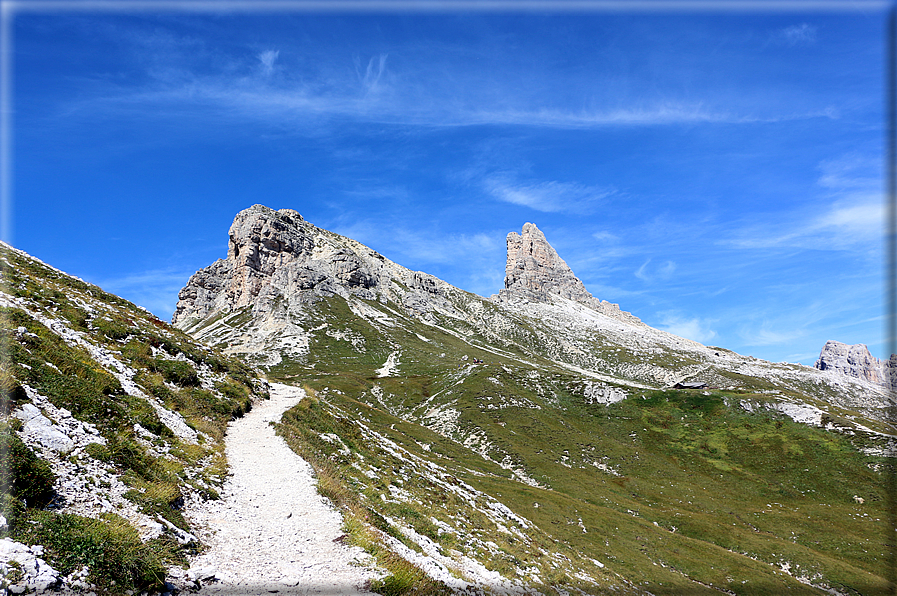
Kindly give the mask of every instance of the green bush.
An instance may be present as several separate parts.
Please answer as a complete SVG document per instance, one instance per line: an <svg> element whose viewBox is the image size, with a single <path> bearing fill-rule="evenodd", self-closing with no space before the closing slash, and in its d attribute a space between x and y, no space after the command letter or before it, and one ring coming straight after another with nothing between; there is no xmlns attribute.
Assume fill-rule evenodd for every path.
<svg viewBox="0 0 897 596"><path fill-rule="evenodd" d="M163 586L167 561L173 558L173 548L160 540L143 543L136 531L127 521L114 514L104 514L101 519L91 519L75 515L57 513L50 511L29 510L28 522L20 525L21 530L14 538L30 543L44 545L53 564L61 574L67 574L86 565L90 568L90 581L105 590L112 589L116 594L128 590L160 590Z"/></svg>
<svg viewBox="0 0 897 596"><path fill-rule="evenodd" d="M152 359L152 351L148 343L135 339L131 339L121 349L122 355L131 361L132 366L143 367L149 367Z"/></svg>
<svg viewBox="0 0 897 596"><path fill-rule="evenodd" d="M112 454L106 446L98 443L89 443L84 449L89 456L100 461L108 462L112 460Z"/></svg>
<svg viewBox="0 0 897 596"><path fill-rule="evenodd" d="M19 383L14 376L4 369L0 369L0 413L7 416L12 410L14 405L28 401L28 397L23 388Z"/></svg>
<svg viewBox="0 0 897 596"><path fill-rule="evenodd" d="M107 445L110 460L117 466L124 471L130 470L142 478L153 479L154 459L146 452L145 448L136 441L132 431L129 429L114 435Z"/></svg>
<svg viewBox="0 0 897 596"><path fill-rule="evenodd" d="M229 399L242 401L249 397L250 389L244 385L238 384L231 381L226 381L218 384L217 388L223 395Z"/></svg>
<svg viewBox="0 0 897 596"><path fill-rule="evenodd" d="M8 426L4 425L0 429L0 494L9 495L31 507L43 507L53 499L55 477L49 465L34 454L32 450L15 435Z"/></svg>
<svg viewBox="0 0 897 596"><path fill-rule="evenodd" d="M188 362L180 360L172 360L157 358L152 361L151 369L162 374L166 381L170 382L182 387L196 387L201 385L195 368Z"/></svg>
<svg viewBox="0 0 897 596"><path fill-rule="evenodd" d="M109 320L105 319L95 319L92 324L98 330L111 340L115 341L123 339L132 334L134 330L131 326L124 321L119 319L113 320Z"/></svg>

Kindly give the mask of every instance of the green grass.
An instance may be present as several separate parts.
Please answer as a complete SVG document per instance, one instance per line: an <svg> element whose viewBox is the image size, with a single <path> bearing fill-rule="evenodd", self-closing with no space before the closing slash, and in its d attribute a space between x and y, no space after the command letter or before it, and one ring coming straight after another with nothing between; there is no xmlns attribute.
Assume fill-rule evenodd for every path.
<svg viewBox="0 0 897 596"><path fill-rule="evenodd" d="M108 462L130 489L125 496L151 517L161 516L182 529L189 529L181 511L187 489L213 499L227 472L222 440L228 422L249 410L253 399L265 397L253 368L200 344L145 311L98 288L59 273L2 248L0 256L13 266L2 265L2 290L25 301L24 308L0 308L0 340L5 358L0 363L0 384L4 417L29 398L22 386L30 386L58 408L64 408L80 420L95 424L106 445L91 443L77 458L86 457ZM53 496L53 474L9 428L22 423L11 417L0 428L0 507L10 523L9 536L25 543L46 545L46 561L64 574L87 564L91 568L90 581L107 594L123 594L128 590L160 589L166 566L185 563L184 555L198 547L194 544L182 546L165 534L144 544L128 521L110 514L96 520L42 510ZM198 444L183 443L161 420L147 398L125 394L120 381L91 357L89 351L68 343L27 311L60 321L137 371L134 379L143 391L183 414L186 424L203 433ZM202 389L198 373L207 367L215 373L215 389ZM153 435L148 438L135 432L135 423ZM194 469L203 461L203 470Z"/></svg>
<svg viewBox="0 0 897 596"><path fill-rule="evenodd" d="M699 363L690 353L672 351L650 357L616 346L597 332L566 345L539 321L510 315L467 294L449 293L460 309L478 313L465 320L433 314L446 332L405 315L401 304L368 302L394 323L384 326L355 316L342 297L324 298L309 306L302 326L315 329L307 359L284 360L269 371L277 379L301 378L312 396L286 414L277 431L317 469L321 492L344 512L348 540L370 551L389 573L371 587L383 595L445 593L446 588L385 547L385 535L421 550L405 533L414 532L433 541L443 554L459 552L510 579L524 580L547 593L635 593L644 588L656 594L820 594L818 590L780 571L787 564L798 578L853 594L884 594L889 547L884 474L891 466L888 459L863 455L860 447L882 447L880 437L862 432L846 435L798 424L761 406L775 399L766 391L807 401L827 397L823 391L715 369L705 373L739 391L630 391L629 399L609 406L589 404L583 392L587 379L555 364L553 358L611 374L637 363L673 370ZM208 445L186 445L172 436L145 401L125 396L117 379L19 309L2 310L4 339L12 357L0 370L0 386L15 404L27 399L20 385L32 386L57 405L96 423L109 444L90 448L90 455L115 464L132 489L127 495L145 511L185 528L179 510L184 468L209 457L214 462L201 476L212 485L225 474L221 442L227 421L246 412L257 389L250 367L195 343L181 332L90 285L77 282L10 254L17 266L3 270L7 290L91 336L138 370L137 383L212 440ZM83 560L114 560L119 572L97 563L104 584L152 585L156 563L183 556L183 550L162 541L138 548L124 522L115 518L93 521L25 509L10 487L6 497L32 532L59 533L50 554L61 562L70 550ZM176 460L153 457L133 432L135 422L154 433ZM198 371L206 366L228 376L211 390L200 387ZM394 350L400 350L397 376L378 378L376 372ZM532 523L523 525L495 513L493 498ZM250 308L221 317L238 328L252 322ZM78 305L89 297L103 303L96 313ZM833 409L830 420L846 424L850 412ZM12 331L21 325L33 334L17 341ZM102 550L102 540L119 545L120 555ZM758 405L753 413L739 408L740 399Z"/></svg>
<svg viewBox="0 0 897 596"><path fill-rule="evenodd" d="M528 367L511 364L474 367L463 375L433 357L430 373L374 379L348 364L342 373L308 377L308 385L327 399L285 415L283 432L302 455L331 466L342 490L358 494L365 504L450 548L457 548L457 535L435 533L431 516L500 545L499 557L471 549L487 566L513 577L516 567L534 565L560 589L574 581L572 573L555 569L535 555L532 542L502 543L505 536L449 495L417 482L406 464L391 460L360 434L355 418L416 454L448 467L457 478L495 497L537 525L547 546L567 548L572 561L593 558L655 592L704 589L694 580L743 594L819 593L777 569L783 562L811 581L858 594L885 594L887 550L883 537L887 528L883 476L870 468L885 460L863 455L849 437L800 424L771 411L746 412L736 405L743 398L759 403L769 398L747 392L705 394L686 391L645 391L612 406L587 405L577 376L560 371L531 378ZM492 460L509 462L550 490L531 487L513 480L512 474L458 444L476 430L491 443L486 452ZM457 429L447 439L421 426L426 410L437 404L457 410ZM391 498L390 486L398 487L421 502L384 503L380 495ZM318 433L337 433L353 455L342 456L337 445L321 440ZM352 467L352 461L381 468L375 480ZM414 364L406 371L403 360L402 372L424 373L428 364ZM450 515L464 510L471 522L465 525ZM608 465L619 477L599 470L594 463ZM379 385L379 399L370 389Z"/></svg>
<svg viewBox="0 0 897 596"><path fill-rule="evenodd" d="M146 543L142 542L133 527L125 520L113 514L104 514L99 520L48 511L30 510L28 517L22 525L23 529L15 538L30 544L42 544L45 548L45 558L52 562L57 571L66 575L87 565L90 569L89 581L96 584L103 592L121 594L128 590L147 590L158 591L163 588L166 566L183 561L182 556L177 553L177 546L164 539L157 539Z"/></svg>
<svg viewBox="0 0 897 596"><path fill-rule="evenodd" d="M14 432L16 426L11 422L0 424L0 506L10 528L15 529L21 526L21 519L27 507L38 508L46 506L52 499L55 493L53 489L55 476L47 463L37 457L34 453Z"/></svg>

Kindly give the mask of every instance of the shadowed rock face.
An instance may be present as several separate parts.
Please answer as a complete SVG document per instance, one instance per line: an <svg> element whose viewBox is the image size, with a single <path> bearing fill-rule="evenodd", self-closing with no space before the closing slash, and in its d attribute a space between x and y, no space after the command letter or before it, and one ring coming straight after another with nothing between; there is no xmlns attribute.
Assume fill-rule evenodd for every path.
<svg viewBox="0 0 897 596"><path fill-rule="evenodd" d="M818 370L833 370L846 376L866 380L888 389L893 389L897 384L897 355L892 355L890 360L880 360L871 355L866 345L862 344L849 345L838 341L830 340L825 344L815 365Z"/></svg>
<svg viewBox="0 0 897 596"><path fill-rule="evenodd" d="M641 321L629 313L620 310L618 305L597 299L587 290L582 282L548 242L542 232L533 223L525 223L520 234L512 232L507 235L507 257L505 287L497 297L500 302L511 302L518 300L532 300L540 302L552 302L553 296L574 301L607 315L634 323Z"/></svg>

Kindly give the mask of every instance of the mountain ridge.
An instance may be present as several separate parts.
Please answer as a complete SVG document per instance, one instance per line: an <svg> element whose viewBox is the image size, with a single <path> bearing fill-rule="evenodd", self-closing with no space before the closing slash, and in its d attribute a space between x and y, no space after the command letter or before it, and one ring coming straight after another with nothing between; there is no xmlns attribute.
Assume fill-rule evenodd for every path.
<svg viewBox="0 0 897 596"><path fill-rule="evenodd" d="M455 589L534 593L712 593L721 588L734 594L822 593L836 591L882 594L881 548L870 543L867 530L842 525L860 506L881 523L881 474L888 469L896 430L888 417L888 392L870 381L801 365L768 362L659 331L590 295L534 224L510 235L506 288L491 298L480 297L394 263L356 242L304 223L302 229L318 256L269 275L260 301L231 310L222 309L182 323L192 334L262 366L270 377L302 384L310 397L288 412L278 427L293 448L316 467L323 494L339 506L351 528L374 526L382 533L379 544L417 566L421 574ZM338 286L334 266L352 259L372 283L341 286L325 293L289 284L313 269ZM844 542L833 544L813 519L836 525ZM296 333L290 340L269 325L271 319L288 322ZM255 208L259 231L277 211ZM671 390L679 382L695 382L704 389ZM863 551L863 558L843 555L843 549ZM264 242L250 233L240 244Z"/></svg>
<svg viewBox="0 0 897 596"><path fill-rule="evenodd" d="M507 300L478 297L421 272L412 272L352 240L315 227L294 211L256 206L238 214L229 233L227 256L190 278L177 320L197 341L125 301L2 246L4 333L13 351L0 376L11 399L8 440L17 438L58 476L50 483L60 495L81 494L94 482L113 508L150 515L156 538L129 529L137 564L147 571L128 576L89 564L79 569L62 556L71 531L37 531L61 520L107 533L134 526L96 512L84 518L42 509L41 500L8 517L16 551L0 552L0 573L13 573L5 561L35 562L45 548L53 585L99 585L109 594L163 584L150 550L163 540L175 566L167 576L185 590L213 580L208 569L184 571L185 556L202 535L181 512L185 503L213 497L223 484L222 425L263 397L266 380L286 382L306 396L274 423L277 433L316 470L319 492L341 511L347 543L362 547L387 571L370 586L381 595L507 594L760 594L889 593L885 474L892 468L896 430L887 417L887 392L868 379L851 379L839 371L765 362L654 329L592 298L532 225L532 250L509 251L509 263L531 258L505 288ZM706 382L705 389L670 389L678 381ZM91 380L90 400L78 401L84 386L80 376Z"/></svg>
<svg viewBox="0 0 897 596"><path fill-rule="evenodd" d="M314 301L335 295L347 300L356 315L374 321L387 321L396 316L410 316L432 326L462 325L464 334L480 335L490 343L527 357L535 354L603 381L630 383L635 387L670 387L682 381L705 382L712 386L737 386L743 381L728 374L772 375L789 386L844 407L859 407L880 420L886 419L887 394L881 386L859 377L837 378L809 367L762 361L719 348L711 348L648 326L635 316L591 295L533 223L524 224L522 234L509 233L505 289L488 299L458 289L427 273L410 271L360 243L314 226L293 210L275 210L258 204L238 213L228 235L228 257L196 273L181 291L172 324L233 354L244 354L272 367L286 355L297 362L306 359L317 332L301 322L314 310Z"/></svg>

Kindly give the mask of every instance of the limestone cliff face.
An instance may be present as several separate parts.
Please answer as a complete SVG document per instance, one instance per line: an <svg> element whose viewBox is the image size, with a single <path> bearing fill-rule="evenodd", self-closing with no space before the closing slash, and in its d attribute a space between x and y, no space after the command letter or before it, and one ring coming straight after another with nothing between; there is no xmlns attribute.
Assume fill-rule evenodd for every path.
<svg viewBox="0 0 897 596"><path fill-rule="evenodd" d="M450 285L430 275L405 269L358 242L319 228L304 220L298 212L290 209L275 210L261 205L255 205L237 214L230 229L227 256L193 275L179 294L179 299L172 321L178 327L187 329L220 313L227 314L249 306L257 323L266 318L267 332L288 333L290 314L322 297L338 295L347 298L352 296L365 300L392 301L423 317L435 311L454 313L454 308L445 295L452 290Z"/></svg>
<svg viewBox="0 0 897 596"><path fill-rule="evenodd" d="M584 305L603 314L632 323L640 323L639 319L627 312L621 311L618 305L597 299L587 291L581 280L576 277L571 269L548 242L542 232L533 223L524 223L521 235L511 231L507 237L507 257L505 287L496 297L501 302L510 302L522 300L532 300L540 302L551 302L554 297L564 298Z"/></svg>
<svg viewBox="0 0 897 596"><path fill-rule="evenodd" d="M832 370L847 376L868 381L890 390L897 388L897 355L892 355L889 360L881 360L871 355L866 345L862 344L849 345L838 341L830 340L825 344L815 365L818 370Z"/></svg>

